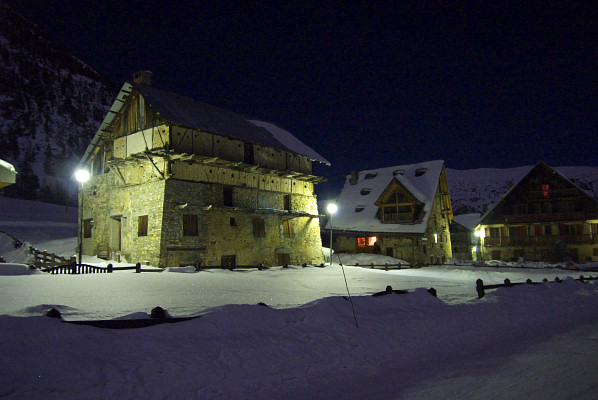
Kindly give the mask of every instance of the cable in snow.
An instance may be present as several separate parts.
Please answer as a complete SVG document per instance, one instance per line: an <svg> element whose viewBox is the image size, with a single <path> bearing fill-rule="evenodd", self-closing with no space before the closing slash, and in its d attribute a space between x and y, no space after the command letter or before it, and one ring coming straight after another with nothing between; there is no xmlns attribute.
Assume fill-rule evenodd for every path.
<svg viewBox="0 0 598 400"><path fill-rule="evenodd" d="M356 327L359 328L352 300L349 290L347 281L343 265L339 254L337 252L337 256L339 260L343 274L344 279L347 291L349 300L351 305Z"/></svg>

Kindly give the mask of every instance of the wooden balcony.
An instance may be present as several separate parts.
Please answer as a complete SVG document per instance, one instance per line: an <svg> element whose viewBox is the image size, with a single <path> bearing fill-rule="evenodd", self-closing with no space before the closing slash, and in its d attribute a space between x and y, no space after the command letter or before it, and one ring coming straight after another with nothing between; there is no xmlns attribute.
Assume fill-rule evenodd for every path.
<svg viewBox="0 0 598 400"><path fill-rule="evenodd" d="M539 214L517 214L505 215L505 221L508 223L526 223L549 222L570 221L585 220L593 217L584 211L579 211L577 212L567 212Z"/></svg>
<svg viewBox="0 0 598 400"><path fill-rule="evenodd" d="M383 215L383 219L384 217L383 223L391 223L408 224L413 223L413 214L411 213L386 213Z"/></svg>
<svg viewBox="0 0 598 400"><path fill-rule="evenodd" d="M484 237L484 247L498 247L513 246L515 247L528 246L547 247L559 244L578 245L591 244L598 244L598 235L586 234L581 234L577 235L547 235L525 236L499 237Z"/></svg>

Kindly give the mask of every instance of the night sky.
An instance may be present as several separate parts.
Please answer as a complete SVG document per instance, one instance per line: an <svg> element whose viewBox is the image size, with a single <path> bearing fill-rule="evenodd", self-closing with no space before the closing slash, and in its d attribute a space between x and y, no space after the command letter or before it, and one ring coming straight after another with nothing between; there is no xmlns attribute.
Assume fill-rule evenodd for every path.
<svg viewBox="0 0 598 400"><path fill-rule="evenodd" d="M333 163L333 167L316 167L315 172L331 180L317 188L322 199L336 195L348 171L442 159L448 168L461 169L531 165L542 159L551 166L598 165L598 2L518 2L500 6L487 2L458 3L390 2L310 2L214 1L171 1L158 5L152 1L4 1L44 28L74 54L120 86L134 72L143 68L153 71L153 85L256 118L271 121L289 130Z"/></svg>

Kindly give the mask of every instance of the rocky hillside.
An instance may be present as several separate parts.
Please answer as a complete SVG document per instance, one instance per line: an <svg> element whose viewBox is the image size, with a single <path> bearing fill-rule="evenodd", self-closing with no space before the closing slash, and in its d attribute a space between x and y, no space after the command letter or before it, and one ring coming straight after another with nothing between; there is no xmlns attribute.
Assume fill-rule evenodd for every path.
<svg viewBox="0 0 598 400"><path fill-rule="evenodd" d="M99 125L117 92L117 88L84 63L72 55L38 26L28 21L6 5L0 4L0 158L12 163L18 172L17 183L4 189L2 195L60 203L68 203L73 201L68 192L73 193L75 185L71 180L73 169Z"/></svg>

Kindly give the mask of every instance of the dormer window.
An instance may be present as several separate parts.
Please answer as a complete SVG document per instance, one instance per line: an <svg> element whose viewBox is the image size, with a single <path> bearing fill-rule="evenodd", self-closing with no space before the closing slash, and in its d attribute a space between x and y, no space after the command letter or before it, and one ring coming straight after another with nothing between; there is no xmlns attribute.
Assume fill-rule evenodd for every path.
<svg viewBox="0 0 598 400"><path fill-rule="evenodd" d="M355 207L355 212L362 212L365 208L365 206L363 205L359 205Z"/></svg>
<svg viewBox="0 0 598 400"><path fill-rule="evenodd" d="M366 173L364 177L364 179L372 179L374 178L379 174L376 172L372 173Z"/></svg>
<svg viewBox="0 0 598 400"><path fill-rule="evenodd" d="M404 175L405 171L404 169L398 169L393 172L393 176L402 175Z"/></svg>
<svg viewBox="0 0 598 400"><path fill-rule="evenodd" d="M369 188L363 188L362 190L361 188L360 194L363 195L368 195L371 191L373 189Z"/></svg>
<svg viewBox="0 0 598 400"><path fill-rule="evenodd" d="M418 168L420 169L416 169L415 174L416 177L418 177L423 175L429 170L426 168Z"/></svg>

